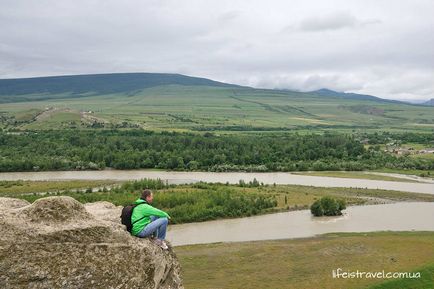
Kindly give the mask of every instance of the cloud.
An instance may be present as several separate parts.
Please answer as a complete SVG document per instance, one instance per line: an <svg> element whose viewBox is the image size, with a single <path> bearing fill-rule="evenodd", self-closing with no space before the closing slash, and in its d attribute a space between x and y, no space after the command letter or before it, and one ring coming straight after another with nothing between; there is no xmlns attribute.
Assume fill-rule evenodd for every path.
<svg viewBox="0 0 434 289"><path fill-rule="evenodd" d="M241 12L236 10L232 10L232 11L225 12L219 15L218 17L218 21L221 22L226 22L231 21L239 17L239 16Z"/></svg>
<svg viewBox="0 0 434 289"><path fill-rule="evenodd" d="M341 29L348 28L360 27L365 25L381 23L381 21L377 19L360 20L350 13L346 12L337 12L330 14L321 16L305 18L299 24L297 28L302 31L307 31L314 32L332 30L337 30Z"/></svg>
<svg viewBox="0 0 434 289"><path fill-rule="evenodd" d="M292 0L249 0L185 0L181 6L177 0L131 0L120 2L116 0L44 0L36 1L14 0L0 0L0 77L5 78L68 74L123 72L160 72L181 73L259 87L310 90L326 87L339 90L373 94L383 97L434 98L434 38L430 37L434 24L431 13L434 9L434 2L429 0L410 1L374 0Z"/></svg>

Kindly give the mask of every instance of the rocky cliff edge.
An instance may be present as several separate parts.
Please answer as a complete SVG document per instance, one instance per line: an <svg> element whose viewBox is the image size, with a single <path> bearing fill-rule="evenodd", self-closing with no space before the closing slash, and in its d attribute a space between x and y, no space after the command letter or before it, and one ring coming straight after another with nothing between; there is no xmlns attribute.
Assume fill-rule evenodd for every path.
<svg viewBox="0 0 434 289"><path fill-rule="evenodd" d="M105 288L137 288L170 289L183 288L178 260L171 248L166 252L149 240L132 237L119 222L120 208L108 202L100 202L84 205L69 197L46 197L38 200L31 204L22 200L0 197L0 288Z"/></svg>

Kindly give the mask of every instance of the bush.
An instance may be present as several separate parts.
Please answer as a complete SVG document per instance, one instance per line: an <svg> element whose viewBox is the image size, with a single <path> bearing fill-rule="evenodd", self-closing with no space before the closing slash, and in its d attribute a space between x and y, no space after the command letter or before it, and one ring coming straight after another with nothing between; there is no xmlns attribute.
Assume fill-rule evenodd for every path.
<svg viewBox="0 0 434 289"><path fill-rule="evenodd" d="M346 209L346 204L344 200L340 199L335 199L331 197L322 197L321 199L317 200L312 204L310 208L311 212L314 216L335 216L342 215L341 209L342 210Z"/></svg>

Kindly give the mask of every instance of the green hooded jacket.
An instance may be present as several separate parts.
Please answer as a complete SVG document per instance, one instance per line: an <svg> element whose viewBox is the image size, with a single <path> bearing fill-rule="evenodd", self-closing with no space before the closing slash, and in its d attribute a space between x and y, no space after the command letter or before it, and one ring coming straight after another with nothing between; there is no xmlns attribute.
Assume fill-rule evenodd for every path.
<svg viewBox="0 0 434 289"><path fill-rule="evenodd" d="M170 218L170 217L167 213L152 206L146 203L147 202L140 198L135 201L136 202L134 203L138 205L134 208L131 218L131 222L133 223L131 234L135 236L141 231L142 231L145 226L151 222L150 217L151 216L165 217ZM135 223L134 222L137 220L139 220Z"/></svg>

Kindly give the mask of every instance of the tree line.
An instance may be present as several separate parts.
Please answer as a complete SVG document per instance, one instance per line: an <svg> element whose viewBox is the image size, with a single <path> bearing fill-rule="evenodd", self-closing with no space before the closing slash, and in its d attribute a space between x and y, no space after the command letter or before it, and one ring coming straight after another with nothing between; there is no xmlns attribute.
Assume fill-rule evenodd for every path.
<svg viewBox="0 0 434 289"><path fill-rule="evenodd" d="M130 130L112 130L90 131L63 130L31 131L16 133L0 132L0 171L33 171L103 169L107 167L118 169L156 168L170 170L195 171L292 171L315 170L355 170L389 168L412 169L434 169L434 160L409 158L404 156L399 157L374 149L366 149L357 137L347 134L330 133L316 134L300 134L294 133L242 135L225 135L165 132L156 132L139 129Z"/></svg>

